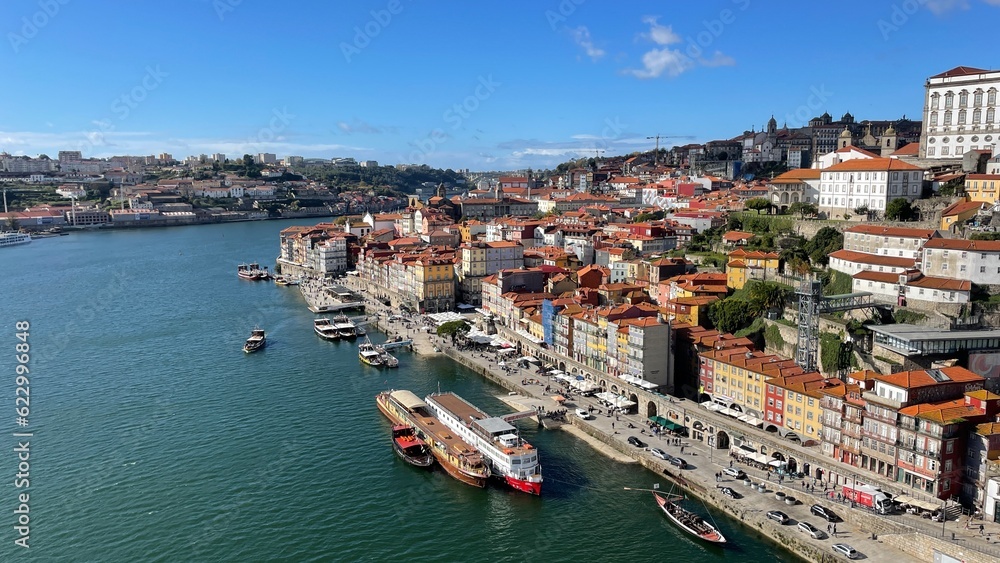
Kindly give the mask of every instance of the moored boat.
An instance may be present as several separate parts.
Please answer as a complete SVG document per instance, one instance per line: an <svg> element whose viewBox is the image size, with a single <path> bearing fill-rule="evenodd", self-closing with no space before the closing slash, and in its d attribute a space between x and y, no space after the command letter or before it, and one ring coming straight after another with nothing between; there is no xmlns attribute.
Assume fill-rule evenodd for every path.
<svg viewBox="0 0 1000 563"><path fill-rule="evenodd" d="M271 275L266 266L262 267L257 263L256 262L248 264L243 263L238 265L238 275L240 278L252 281L265 281L271 279Z"/></svg>
<svg viewBox="0 0 1000 563"><path fill-rule="evenodd" d="M0 247L4 247L13 246L30 243L32 239L30 235L26 233L16 232L2 232L0 235Z"/></svg>
<svg viewBox="0 0 1000 563"><path fill-rule="evenodd" d="M247 353L251 353L260 350L266 346L266 335L264 329L254 328L250 337L246 341L243 350Z"/></svg>
<svg viewBox="0 0 1000 563"><path fill-rule="evenodd" d="M399 360L395 357L390 354L384 347L380 346L376 346L375 349L380 354L381 358L381 365L390 368L398 368L399 364Z"/></svg>
<svg viewBox="0 0 1000 563"><path fill-rule="evenodd" d="M726 543L726 539L716 527L703 519L698 515L681 507L676 501L681 500L680 496L669 494L663 495L654 491L653 495L656 502L667 517L683 531L695 537L711 543L721 544Z"/></svg>
<svg viewBox="0 0 1000 563"><path fill-rule="evenodd" d="M425 397L425 401L437 418L478 450L486 460L493 474L503 479L505 483L516 490L540 496L543 478L537 450L529 443L521 438L516 427L503 417L492 417L454 393L435 393ZM517 418L531 413L518 413L510 418Z"/></svg>
<svg viewBox="0 0 1000 563"><path fill-rule="evenodd" d="M396 390L379 393L376 397L376 403L380 411L394 424L405 424L413 427L417 435L429 445L433 456L447 473L454 478L466 484L482 488L486 485L490 472L480 453L443 424L433 414L427 405L411 392L406 390Z"/></svg>
<svg viewBox="0 0 1000 563"><path fill-rule="evenodd" d="M402 424L393 425L392 432L392 441L394 450L403 460L412 465L420 467L430 467L434 462L434 457L426 443L416 435L413 426Z"/></svg>
<svg viewBox="0 0 1000 563"><path fill-rule="evenodd" d="M357 326L355 324L351 319L344 314L341 314L334 317L332 322L334 323L337 329L339 336L344 339L352 339L358 336Z"/></svg>
<svg viewBox="0 0 1000 563"><path fill-rule="evenodd" d="M339 340L339 335L337 329L328 318L319 318L314 320L314 331L317 335L326 340Z"/></svg>
<svg viewBox="0 0 1000 563"><path fill-rule="evenodd" d="M383 359L382 355L375 347L367 337L360 345L358 349L360 361L371 366L379 366L383 365Z"/></svg>

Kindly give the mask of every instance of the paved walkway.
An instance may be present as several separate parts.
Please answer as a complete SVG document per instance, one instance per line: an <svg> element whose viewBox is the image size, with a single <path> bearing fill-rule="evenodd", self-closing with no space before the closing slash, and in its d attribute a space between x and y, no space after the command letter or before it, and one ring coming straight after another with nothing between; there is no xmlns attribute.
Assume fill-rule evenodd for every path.
<svg viewBox="0 0 1000 563"><path fill-rule="evenodd" d="M647 449L656 447L685 460L692 466L681 473L685 478L698 482L708 489L725 486L730 487L743 497L725 503L735 507L745 520L757 520L760 514L770 510L781 510L792 519L784 526L768 520L763 525L782 529L785 534L795 534L832 554L832 543L849 543L870 561L898 563L917 560L871 538L871 533L856 529L844 522L837 523L837 533L813 540L795 528L798 521L806 521L825 531L828 523L809 512L813 494L804 490L801 481L779 483L764 480L766 473L735 462L734 466L744 470L755 484L764 482L768 493L762 493L724 475L717 483L716 477L731 461L727 451L709 448L699 441L676 440L667 435L653 435L640 415L611 415L597 399L583 397L564 387L556 380L521 369L498 366L502 358L492 353L469 351L462 356L505 380L524 397L519 402L549 401L545 398L558 393L570 398L564 405L570 417L575 408L592 408L597 416L588 421L573 420L573 424L588 424L602 432L616 437L624 448L633 448L625 442L629 436L635 436L647 444L647 448L635 448L634 455L643 457L660 471L667 469L676 472L676 468L650 455ZM400 313L371 298L366 298L367 310L371 317L379 319L379 325L394 334L413 339L415 352L422 354L439 354L443 348L451 348L450 339L444 339L422 330L424 324L418 315L404 316L402 320L387 321L388 317ZM944 526L946 538L954 531L959 546L969 542L1000 542L1000 524L975 521L970 529L965 528L965 517L959 521L948 521ZM942 537L941 524L911 515L887 516L933 536ZM623 455L587 435L585 440L605 455L614 458ZM799 499L801 503L791 506L774 498L777 490ZM693 402L679 400L690 410L701 408ZM984 535L980 537L978 526L984 524ZM573 434L583 437L583 431L572 429ZM845 505L840 515L851 509ZM819 498L823 493L821 489L814 494ZM551 391L544 391L547 384Z"/></svg>

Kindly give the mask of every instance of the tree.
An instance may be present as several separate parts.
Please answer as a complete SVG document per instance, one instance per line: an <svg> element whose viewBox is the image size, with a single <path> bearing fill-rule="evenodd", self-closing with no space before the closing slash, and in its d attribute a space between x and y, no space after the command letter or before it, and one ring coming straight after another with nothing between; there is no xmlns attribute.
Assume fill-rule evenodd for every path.
<svg viewBox="0 0 1000 563"><path fill-rule="evenodd" d="M794 202L789 206L788 211L791 214L798 214L802 218L815 215L819 211L815 204L804 202Z"/></svg>
<svg viewBox="0 0 1000 563"><path fill-rule="evenodd" d="M722 332L731 333L735 332L749 325L753 321L754 316L751 310L750 304L747 300L738 298L728 298L715 302L710 306L708 314L710 320L717 329Z"/></svg>
<svg viewBox="0 0 1000 563"><path fill-rule="evenodd" d="M906 221L911 219L914 215L914 211L910 202L903 198L896 198L889 202L886 207L885 216L887 220L894 221Z"/></svg>
<svg viewBox="0 0 1000 563"><path fill-rule="evenodd" d="M729 214L727 221L727 225L726 227L727 231L741 231L743 228L743 222L739 215L733 214Z"/></svg>
<svg viewBox="0 0 1000 563"><path fill-rule="evenodd" d="M816 234L816 235L805 244L805 249L812 263L825 266L828 262L828 255L843 248L843 233L832 227L822 227Z"/></svg>
<svg viewBox="0 0 1000 563"><path fill-rule="evenodd" d="M663 219L664 213L661 209L653 212L647 212L641 213L635 217L635 223L641 223L649 221L654 221Z"/></svg>
<svg viewBox="0 0 1000 563"><path fill-rule="evenodd" d="M775 282L756 280L751 280L748 290L750 307L754 316L758 316L773 310L778 310L783 309L789 293L785 287Z"/></svg>
<svg viewBox="0 0 1000 563"><path fill-rule="evenodd" d="M471 327L466 320L457 320L444 323L437 328L437 335L442 336L449 336L453 344L457 336L463 335L469 332Z"/></svg>
<svg viewBox="0 0 1000 563"><path fill-rule="evenodd" d="M854 208L854 213L861 216L869 217L871 212L867 204L864 204Z"/></svg>
<svg viewBox="0 0 1000 563"><path fill-rule="evenodd" d="M759 216L761 210L771 208L771 203L765 198L753 198L745 202L745 207L751 209L756 210Z"/></svg>
<svg viewBox="0 0 1000 563"><path fill-rule="evenodd" d="M9 231L14 232L18 231L20 228L19 222L13 214L9 214L6 223L7 223L7 227Z"/></svg>

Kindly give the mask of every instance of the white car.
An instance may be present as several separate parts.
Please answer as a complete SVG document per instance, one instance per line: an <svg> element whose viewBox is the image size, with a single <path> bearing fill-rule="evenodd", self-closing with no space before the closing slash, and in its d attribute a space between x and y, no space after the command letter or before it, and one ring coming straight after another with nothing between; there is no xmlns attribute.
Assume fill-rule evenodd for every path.
<svg viewBox="0 0 1000 563"><path fill-rule="evenodd" d="M588 420L590 419L592 415L585 409L576 409L575 413L580 419L584 420Z"/></svg>
<svg viewBox="0 0 1000 563"><path fill-rule="evenodd" d="M662 450L658 448L652 448L650 451L653 456L668 462L673 457L666 453Z"/></svg>
<svg viewBox="0 0 1000 563"><path fill-rule="evenodd" d="M843 555L849 559L857 559L859 556L858 552L848 544L838 543L831 546L834 551Z"/></svg>

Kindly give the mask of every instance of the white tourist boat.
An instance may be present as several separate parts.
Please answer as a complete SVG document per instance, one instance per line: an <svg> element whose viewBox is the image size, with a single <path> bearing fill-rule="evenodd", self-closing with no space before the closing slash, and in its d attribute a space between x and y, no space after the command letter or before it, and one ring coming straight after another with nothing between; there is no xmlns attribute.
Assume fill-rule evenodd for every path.
<svg viewBox="0 0 1000 563"><path fill-rule="evenodd" d="M2 232L0 235L0 247L4 247L13 246L30 243L32 240L30 235L26 233L14 232Z"/></svg>
<svg viewBox="0 0 1000 563"><path fill-rule="evenodd" d="M489 464L492 474L501 477L513 489L540 496L542 476L537 450L519 436L517 429L504 418L490 416L454 393L436 393L426 396L425 402L440 421L479 451ZM531 413L518 413L517 417Z"/></svg>

